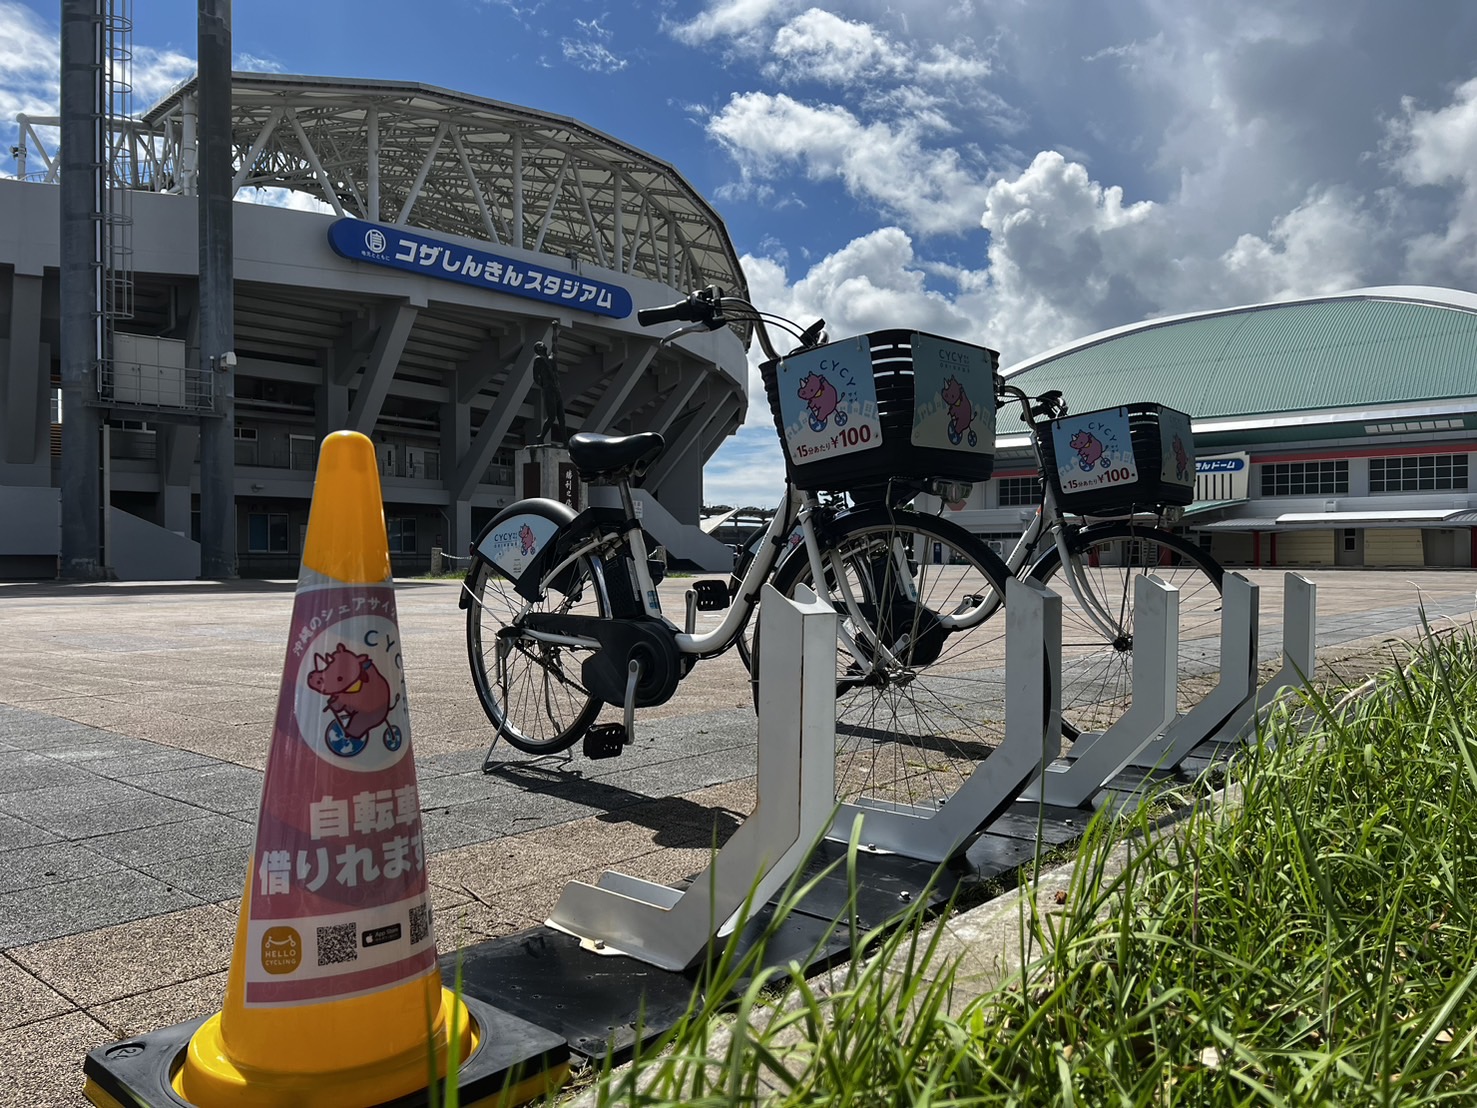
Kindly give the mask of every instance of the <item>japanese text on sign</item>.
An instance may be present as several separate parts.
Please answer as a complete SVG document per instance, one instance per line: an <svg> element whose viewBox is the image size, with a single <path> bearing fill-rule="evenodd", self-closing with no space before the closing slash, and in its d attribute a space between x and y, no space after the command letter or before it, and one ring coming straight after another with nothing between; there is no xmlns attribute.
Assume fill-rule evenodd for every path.
<svg viewBox="0 0 1477 1108"><path fill-rule="evenodd" d="M620 286L447 242L400 227L384 226L346 217L334 222L327 231L331 248L345 258L394 268L617 318L626 318L632 311L630 292Z"/></svg>

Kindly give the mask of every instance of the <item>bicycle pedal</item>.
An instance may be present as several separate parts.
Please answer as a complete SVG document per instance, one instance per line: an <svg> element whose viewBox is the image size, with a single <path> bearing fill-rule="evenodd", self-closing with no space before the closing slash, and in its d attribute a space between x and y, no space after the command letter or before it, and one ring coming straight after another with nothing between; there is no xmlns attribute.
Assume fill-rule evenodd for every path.
<svg viewBox="0 0 1477 1108"><path fill-rule="evenodd" d="M618 757L631 740L625 725L618 723L606 723L591 726L586 732L583 741L583 754L592 760Z"/></svg>
<svg viewBox="0 0 1477 1108"><path fill-rule="evenodd" d="M729 605L729 595L727 585L722 581L715 579L706 579L692 582L692 589L696 596L696 607L698 611L708 612L725 610Z"/></svg>

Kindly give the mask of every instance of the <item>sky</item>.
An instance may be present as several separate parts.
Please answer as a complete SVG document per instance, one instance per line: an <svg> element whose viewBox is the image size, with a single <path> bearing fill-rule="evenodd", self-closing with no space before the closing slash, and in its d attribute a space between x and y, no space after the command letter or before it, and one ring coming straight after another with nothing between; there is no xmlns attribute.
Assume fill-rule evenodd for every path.
<svg viewBox="0 0 1477 1108"><path fill-rule="evenodd" d="M998 349L1004 366L1100 330L1158 316L1395 283L1477 289L1477 2L1461 0L851 0L816 6L802 0L423 0L415 6L384 0L236 3L232 44L237 69L423 82L575 118L671 163L723 216L758 307L802 321L826 318L832 339L886 327L913 327ZM59 3L0 3L0 152L14 144L16 112L45 116L58 110ZM708 503L771 505L782 495L782 455L757 374L751 369L749 418L704 469ZM194 70L196 3L150 0L133 5L135 110L141 111Z"/></svg>

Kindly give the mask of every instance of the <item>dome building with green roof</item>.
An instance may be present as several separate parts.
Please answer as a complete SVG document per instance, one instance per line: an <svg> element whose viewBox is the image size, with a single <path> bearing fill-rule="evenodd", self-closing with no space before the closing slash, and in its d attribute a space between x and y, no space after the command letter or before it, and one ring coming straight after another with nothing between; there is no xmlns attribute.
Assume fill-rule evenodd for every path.
<svg viewBox="0 0 1477 1108"><path fill-rule="evenodd" d="M1005 377L1031 394L1059 389L1074 413L1145 401L1157 402L1190 414L1197 454L1196 499L1176 525L1226 566L1477 566L1477 502L1470 479L1477 446L1477 294L1449 289L1397 285L1163 318L1103 331L1006 368ZM945 514L1008 551L1041 497L1035 457L1009 406L1001 410L994 477Z"/></svg>

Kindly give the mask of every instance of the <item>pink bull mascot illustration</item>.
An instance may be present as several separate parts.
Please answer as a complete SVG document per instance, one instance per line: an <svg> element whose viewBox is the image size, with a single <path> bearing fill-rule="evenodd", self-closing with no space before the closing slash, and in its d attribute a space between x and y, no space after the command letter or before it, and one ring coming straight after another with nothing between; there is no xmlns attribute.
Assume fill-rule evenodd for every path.
<svg viewBox="0 0 1477 1108"><path fill-rule="evenodd" d="M353 757L364 749L373 730L384 724L383 743L388 750L397 750L402 741L401 729L387 722L390 711L399 704L398 694L392 700L389 684L368 655L356 654L341 642L330 655L314 654L315 669L305 677L309 688L328 697L323 709L332 713L334 718L327 728L325 737L328 748L341 757Z"/></svg>
<svg viewBox="0 0 1477 1108"><path fill-rule="evenodd" d="M797 395L808 402L809 425L813 431L821 431L826 427L828 419L834 418L835 426L842 427L847 421L847 413L839 407L840 398L835 387L823 375L812 373L801 379Z"/></svg>
<svg viewBox="0 0 1477 1108"><path fill-rule="evenodd" d="M1088 431L1083 430L1075 433L1069 441L1069 445L1078 455L1078 464L1082 470L1090 472L1097 465L1107 469L1110 460L1104 456L1104 445Z"/></svg>
<svg viewBox="0 0 1477 1108"><path fill-rule="evenodd" d="M1191 467L1187 451L1180 436L1176 433L1172 438L1172 450L1174 455L1176 476L1180 481L1189 481Z"/></svg>
<svg viewBox="0 0 1477 1108"><path fill-rule="evenodd" d="M526 523L520 526L519 535L519 539L522 553L526 556L531 555L534 551L536 543L536 538L530 526Z"/></svg>
<svg viewBox="0 0 1477 1108"><path fill-rule="evenodd" d="M941 396L948 410L949 420L947 431L948 438L953 445L958 446L967 433L969 447L977 446L978 435L971 427L974 416L972 405L961 383L953 376L947 378L941 390Z"/></svg>

